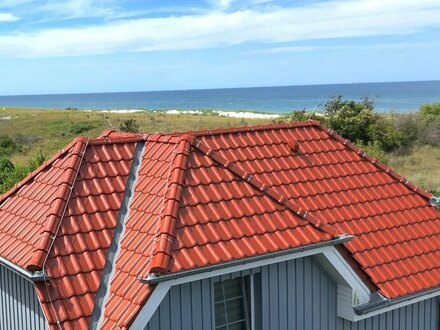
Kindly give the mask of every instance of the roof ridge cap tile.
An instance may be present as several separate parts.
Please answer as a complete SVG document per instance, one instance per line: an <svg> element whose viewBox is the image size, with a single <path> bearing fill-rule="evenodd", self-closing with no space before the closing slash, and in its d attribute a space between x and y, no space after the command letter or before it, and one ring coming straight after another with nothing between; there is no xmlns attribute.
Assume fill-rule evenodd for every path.
<svg viewBox="0 0 440 330"><path fill-rule="evenodd" d="M248 183L291 211L297 215L304 223L308 223L310 224L319 230L334 237L340 236L342 234L337 229L318 218L308 213L307 211L297 207L293 202L288 199L288 196L283 195L273 188L260 181L251 174L245 171L240 167L226 158L220 155L199 139L194 139L193 146L204 154Z"/></svg>
<svg viewBox="0 0 440 330"><path fill-rule="evenodd" d="M404 177L398 174L390 167L382 163L375 158L369 155L363 150L354 144L349 140L344 138L338 134L333 130L320 123L317 127L328 134L333 138L340 142L347 148L355 152L362 158L370 162L377 168L391 176L394 180L403 184L410 190L416 193L429 200L432 196L432 194L422 189L414 184L410 182Z"/></svg>
<svg viewBox="0 0 440 330"><path fill-rule="evenodd" d="M137 134L132 136L122 137L99 137L95 139L89 139L89 145L99 145L120 144L128 143L147 142L170 143L178 143L181 136L185 135L178 136L170 134L153 133L155 134Z"/></svg>
<svg viewBox="0 0 440 330"><path fill-rule="evenodd" d="M58 159L72 148L78 141L82 141L87 138L81 137L77 137L72 141L64 148L55 153L50 159L45 161L36 169L28 174L24 179L20 181L16 184L8 191L1 195L0 196L0 207L5 200L11 196L26 184L35 178L39 174L51 165Z"/></svg>
<svg viewBox="0 0 440 330"><path fill-rule="evenodd" d="M63 216L69 200L76 176L81 166L82 160L88 144L88 139L82 137L74 140L75 143L72 146L68 151L72 158L69 161L66 168L63 173L61 182L59 183L57 192L53 199L49 214L48 214L44 223L43 231L40 233L38 241L34 247L30 261L26 266L26 269L33 271L39 271L43 269L46 258L49 253L58 228Z"/></svg>
<svg viewBox="0 0 440 330"><path fill-rule="evenodd" d="M118 131L114 128L107 128L109 129L105 129L98 137L98 139L100 139L109 138L111 133L116 132Z"/></svg>
<svg viewBox="0 0 440 330"><path fill-rule="evenodd" d="M193 138L190 134L183 134L179 139L174 150L175 155L170 165L170 172L168 178L169 182L166 189L165 199L161 216L160 215L159 228L155 235L156 246L153 250L149 272L151 274L163 274L169 272L169 266L172 255L172 246L175 235L175 230L180 202L183 188L185 175L187 167L188 159Z"/></svg>

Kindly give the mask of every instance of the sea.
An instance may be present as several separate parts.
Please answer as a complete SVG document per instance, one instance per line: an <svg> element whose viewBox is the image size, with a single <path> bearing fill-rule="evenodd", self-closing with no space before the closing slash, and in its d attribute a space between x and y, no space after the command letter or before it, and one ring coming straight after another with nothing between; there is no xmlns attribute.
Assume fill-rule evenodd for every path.
<svg viewBox="0 0 440 330"><path fill-rule="evenodd" d="M421 104L436 102L440 102L440 81L419 81L417 82L357 83L347 84L264 87L214 89L131 92L95 93L75 94L25 95L0 96L0 107L14 107L52 109L126 110L131 109L160 110L215 110L284 113L302 109L319 111L332 96L340 95L347 99L361 100L364 96L375 100L375 109L380 112L406 112L417 111Z"/></svg>

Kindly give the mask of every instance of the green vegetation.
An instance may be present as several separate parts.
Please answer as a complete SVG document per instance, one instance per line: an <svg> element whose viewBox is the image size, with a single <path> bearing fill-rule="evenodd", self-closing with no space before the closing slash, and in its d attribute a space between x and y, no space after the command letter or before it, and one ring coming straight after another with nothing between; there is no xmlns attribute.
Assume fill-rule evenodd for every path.
<svg viewBox="0 0 440 330"><path fill-rule="evenodd" d="M398 113L374 113L374 104L371 99L365 98L358 102L351 100L344 100L340 95L330 99L324 106L324 113L311 113L304 110L296 111L280 121L317 119L340 134L352 141L373 157L395 169L399 174L403 175L416 184L436 195L440 195L440 140L440 103L422 105L419 112L406 114Z"/></svg>
<svg viewBox="0 0 440 330"><path fill-rule="evenodd" d="M432 115L433 116L440 116L440 103L433 103L429 104L425 104L420 107L420 111L424 116L428 116Z"/></svg>
<svg viewBox="0 0 440 330"><path fill-rule="evenodd" d="M14 184L26 177L28 173L36 169L45 161L47 157L40 151L39 153L29 159L26 165L15 165L8 159L0 158L0 193L6 192L8 190L13 187Z"/></svg>
<svg viewBox="0 0 440 330"><path fill-rule="evenodd" d="M126 120L122 123L121 123L119 127L121 131L125 132L138 133L139 133L139 126L136 120L134 119L130 119Z"/></svg>
<svg viewBox="0 0 440 330"><path fill-rule="evenodd" d="M15 109L9 108L0 111L0 193L5 191L42 163L46 158L65 146L76 136L97 137L102 131L111 127L118 127L121 131L134 132L166 132L269 123L274 121L269 119L249 119L222 117L208 111L201 115L184 114L170 115L160 111L147 111L132 113L105 113L97 111L86 111ZM440 195L440 124L439 103L422 106L419 112L407 114L392 113L382 114L374 112L374 104L368 97L359 101L344 100L340 95L327 101L323 113L311 113L304 110L294 112L275 121L297 121L311 119L319 120L340 134L357 144L369 154L392 167L410 180L435 194Z"/></svg>
<svg viewBox="0 0 440 330"><path fill-rule="evenodd" d="M0 157L3 156L9 156L14 153L16 152L20 152L21 148L10 136L6 135L0 135Z"/></svg>

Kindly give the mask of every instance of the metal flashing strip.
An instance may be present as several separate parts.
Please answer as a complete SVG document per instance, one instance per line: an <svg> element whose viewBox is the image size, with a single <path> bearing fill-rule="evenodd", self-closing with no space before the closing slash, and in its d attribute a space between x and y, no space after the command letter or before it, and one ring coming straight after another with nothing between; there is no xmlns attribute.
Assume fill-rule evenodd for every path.
<svg viewBox="0 0 440 330"><path fill-rule="evenodd" d="M212 272L220 269L225 270L228 268L236 266L241 266L261 261L266 261L280 257L285 257L294 254L312 250L336 245L351 240L354 236L346 235L342 235L331 240L307 245L285 250L254 256L208 266L165 275L151 274L146 278L139 278L139 281L144 283L153 284L171 280L175 280L184 277L188 277L194 275Z"/></svg>
<svg viewBox="0 0 440 330"><path fill-rule="evenodd" d="M39 282L50 278L42 271L40 271L32 272L20 267L17 265L2 257L0 257L0 265L10 270L27 280L33 282Z"/></svg>
<svg viewBox="0 0 440 330"><path fill-rule="evenodd" d="M115 271L115 267L114 263L120 251L120 241L123 236L125 228L125 220L129 217L130 205L134 194L134 190L138 177L138 173L141 163L142 154L145 147L145 142L138 142L135 151L130 171L120 209L117 219L116 227L113 236L112 241L107 251L106 262L103 270L101 276L99 288L96 297L89 329L97 329L103 318L105 308L104 304L109 294L110 288L110 281L113 276Z"/></svg>
<svg viewBox="0 0 440 330"><path fill-rule="evenodd" d="M374 312L378 312L383 313L382 309L389 308L399 308L405 305L412 304L419 301L431 298L436 296L440 296L440 286L436 286L436 287L413 293L408 295L393 299L382 298L365 304L354 306L354 309L357 315L365 315L370 314Z"/></svg>

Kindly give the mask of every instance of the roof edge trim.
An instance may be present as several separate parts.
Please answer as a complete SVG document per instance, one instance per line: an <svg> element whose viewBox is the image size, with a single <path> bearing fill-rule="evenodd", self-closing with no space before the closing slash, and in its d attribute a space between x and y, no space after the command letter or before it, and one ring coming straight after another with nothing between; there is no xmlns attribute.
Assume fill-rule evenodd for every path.
<svg viewBox="0 0 440 330"><path fill-rule="evenodd" d="M139 278L139 281L143 283L154 284L183 277L214 271L220 269L247 264L268 259L272 259L278 257L300 252L336 245L352 240L354 236L348 235L342 235L329 240L297 247L290 249L277 251L273 252L249 257L242 258L234 260L198 268L186 270L179 272L165 275L155 274L151 274L144 278Z"/></svg>
<svg viewBox="0 0 440 330"><path fill-rule="evenodd" d="M303 223L310 224L319 230L334 237L345 234L339 232L333 227L329 225L324 221L310 214L305 210L296 206L289 198L289 196L282 195L275 189L262 182L251 174L245 171L240 167L234 163L222 156L216 151L215 151L199 139L195 139L192 145L202 153L234 174L250 184L254 187L291 211L296 214Z"/></svg>

